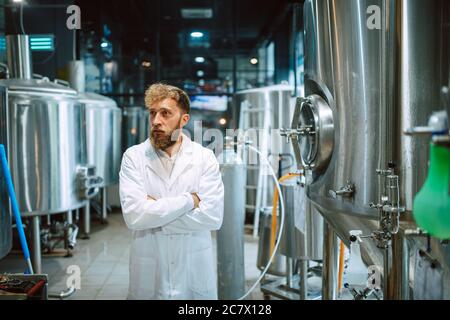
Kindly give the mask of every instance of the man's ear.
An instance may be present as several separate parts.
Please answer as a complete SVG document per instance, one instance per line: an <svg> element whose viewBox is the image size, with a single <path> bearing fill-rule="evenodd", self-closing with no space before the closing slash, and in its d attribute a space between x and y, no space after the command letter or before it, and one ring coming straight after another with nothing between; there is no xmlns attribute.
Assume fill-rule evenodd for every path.
<svg viewBox="0 0 450 320"><path fill-rule="evenodd" d="M186 113L182 115L181 123L181 127L183 127L189 122L190 116L190 115Z"/></svg>

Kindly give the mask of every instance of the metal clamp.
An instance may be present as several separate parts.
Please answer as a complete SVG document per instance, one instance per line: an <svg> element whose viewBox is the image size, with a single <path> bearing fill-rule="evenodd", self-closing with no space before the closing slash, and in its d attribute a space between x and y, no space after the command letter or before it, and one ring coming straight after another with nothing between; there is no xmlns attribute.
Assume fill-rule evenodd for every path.
<svg viewBox="0 0 450 320"><path fill-rule="evenodd" d="M99 189L102 185L103 181L102 177L96 175L96 170L95 166L81 166L77 168L77 185L80 199L90 199L97 195L99 191Z"/></svg>
<svg viewBox="0 0 450 320"><path fill-rule="evenodd" d="M346 197L350 197L354 194L355 190L355 186L353 182L347 181L347 185L343 187L338 190L329 190L329 194L332 198L336 199L338 195L339 196Z"/></svg>

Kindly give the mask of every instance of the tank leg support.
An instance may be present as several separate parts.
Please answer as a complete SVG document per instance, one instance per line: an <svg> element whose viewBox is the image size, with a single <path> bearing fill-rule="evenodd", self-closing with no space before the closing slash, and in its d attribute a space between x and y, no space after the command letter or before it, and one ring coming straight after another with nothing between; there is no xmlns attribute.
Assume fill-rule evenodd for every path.
<svg viewBox="0 0 450 320"><path fill-rule="evenodd" d="M40 231L40 218L39 216L36 216L32 217L32 237L33 241L32 252L32 257L34 273L37 274L41 274L42 272L41 246Z"/></svg>
<svg viewBox="0 0 450 320"><path fill-rule="evenodd" d="M337 300L338 261L338 239L336 234L332 228L329 224L325 222L324 225L324 249L323 255L322 294L323 300Z"/></svg>
<svg viewBox="0 0 450 320"><path fill-rule="evenodd" d="M107 191L105 186L104 188L102 188L102 223L107 223Z"/></svg>
<svg viewBox="0 0 450 320"><path fill-rule="evenodd" d="M89 201L88 201L84 209L84 215L83 228L83 232L82 239L86 239L84 240L91 238L89 237L90 231L90 205Z"/></svg>

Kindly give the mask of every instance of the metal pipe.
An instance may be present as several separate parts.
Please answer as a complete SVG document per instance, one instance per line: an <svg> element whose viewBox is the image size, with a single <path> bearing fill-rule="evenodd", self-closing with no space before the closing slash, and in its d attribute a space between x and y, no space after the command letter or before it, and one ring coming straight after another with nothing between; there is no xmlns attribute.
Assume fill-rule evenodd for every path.
<svg viewBox="0 0 450 320"><path fill-rule="evenodd" d="M290 257L286 256L286 285L291 288L292 286L292 260Z"/></svg>
<svg viewBox="0 0 450 320"><path fill-rule="evenodd" d="M84 239L88 239L89 238L90 230L90 203L88 200L84 209L84 233L83 237Z"/></svg>
<svg viewBox="0 0 450 320"><path fill-rule="evenodd" d="M72 210L71 210L67 212L67 223L69 224L73 224L73 214Z"/></svg>
<svg viewBox="0 0 450 320"><path fill-rule="evenodd" d="M325 222L324 225L324 245L322 279L323 277L322 286L322 294L323 300L336 300L337 298L338 267L338 240L335 232L329 224Z"/></svg>
<svg viewBox="0 0 450 320"><path fill-rule="evenodd" d="M41 274L42 272L42 266L41 261L42 263L41 254L40 232L40 217L38 216L33 216L32 219L32 226L33 248L33 253L32 257L34 269L35 274Z"/></svg>
<svg viewBox="0 0 450 320"><path fill-rule="evenodd" d="M73 224L70 224L69 226L69 230L71 230L71 232L68 237L68 247L71 251L72 250L75 248L77 241L77 237L79 229L77 225Z"/></svg>
<svg viewBox="0 0 450 320"><path fill-rule="evenodd" d="M103 187L102 190L102 220L105 222L107 219L107 192L106 187Z"/></svg>
<svg viewBox="0 0 450 320"><path fill-rule="evenodd" d="M390 300L391 298L391 293L393 288L389 288L389 278L391 274L390 269L391 265L390 252L391 249L390 246L386 246L386 248L382 249L383 253L383 299L386 300Z"/></svg>
<svg viewBox="0 0 450 320"><path fill-rule="evenodd" d="M49 293L49 298L61 299L61 300L66 298L69 297L76 292L76 288L75 287L71 287L66 290L67 291L62 291L59 293Z"/></svg>
<svg viewBox="0 0 450 320"><path fill-rule="evenodd" d="M392 261L395 261L395 265L394 263L389 270L387 277L387 284L388 292L384 299L395 300L409 300L409 249L406 237L401 233L392 236L392 244L391 248L392 252Z"/></svg>
<svg viewBox="0 0 450 320"><path fill-rule="evenodd" d="M232 67L232 74L233 88L232 93L236 93L238 89L237 82L238 81L237 74L237 20L238 11L237 6L237 0L232 0ZM259 215L259 211L255 213Z"/></svg>
<svg viewBox="0 0 450 320"><path fill-rule="evenodd" d="M29 35L20 35L6 35L7 55L7 61L11 78L32 79L33 75L32 68L31 52L29 44Z"/></svg>
<svg viewBox="0 0 450 320"><path fill-rule="evenodd" d="M307 300L308 296L307 297L308 288L307 284L308 274L308 260L304 259L300 259L300 284L299 288L300 292L300 300Z"/></svg>

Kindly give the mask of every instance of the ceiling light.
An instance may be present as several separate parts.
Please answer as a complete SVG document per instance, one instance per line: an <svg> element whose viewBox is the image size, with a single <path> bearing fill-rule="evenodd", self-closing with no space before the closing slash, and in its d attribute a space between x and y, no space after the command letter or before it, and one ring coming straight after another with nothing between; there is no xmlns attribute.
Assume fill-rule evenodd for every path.
<svg viewBox="0 0 450 320"><path fill-rule="evenodd" d="M213 16L213 12L211 8L185 8L181 9L181 14L184 19L211 19Z"/></svg>
<svg viewBox="0 0 450 320"><path fill-rule="evenodd" d="M250 61L251 64L256 65L258 63L258 59L256 58L251 58Z"/></svg>
<svg viewBox="0 0 450 320"><path fill-rule="evenodd" d="M205 58L200 56L198 57L196 57L195 60L196 63L204 63L205 62Z"/></svg>
<svg viewBox="0 0 450 320"><path fill-rule="evenodd" d="M194 31L196 32L191 32L190 36L193 38L202 38L204 36L203 32L202 32Z"/></svg>

